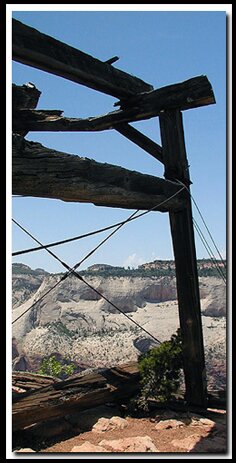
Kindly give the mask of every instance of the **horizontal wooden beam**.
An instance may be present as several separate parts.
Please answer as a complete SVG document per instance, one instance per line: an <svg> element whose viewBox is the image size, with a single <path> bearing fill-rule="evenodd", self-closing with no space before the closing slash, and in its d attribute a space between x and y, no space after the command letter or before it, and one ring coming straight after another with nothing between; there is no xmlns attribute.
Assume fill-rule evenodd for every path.
<svg viewBox="0 0 236 463"><path fill-rule="evenodd" d="M144 82L140 79L115 68L110 64L101 61L79 50L42 33L35 29L13 19L12 30L12 56L14 60L70 80L118 98L124 98L153 89L153 86Z"/></svg>
<svg viewBox="0 0 236 463"><path fill-rule="evenodd" d="M158 114L163 110L173 109L184 110L191 109L215 103L215 98L213 89L206 75L200 75L179 83L173 84L135 96L123 101L116 102L113 106L119 106L124 110L130 109L138 107L148 113L149 110L152 115L153 111L157 110Z"/></svg>
<svg viewBox="0 0 236 463"><path fill-rule="evenodd" d="M148 119L160 115L163 110L177 109L182 110L190 109L215 103L214 95L211 85L206 76L199 76L184 82L161 88L152 92L146 93L132 100L132 107L124 106L121 110L114 111L102 116L92 117L85 119L59 117L54 119L49 116L44 116L41 111L33 110L24 110L16 111L13 115L13 129L16 131L26 129L30 131L99 131L116 128L117 124L131 122Z"/></svg>
<svg viewBox="0 0 236 463"><path fill-rule="evenodd" d="M172 210L179 210L183 208L186 201L184 192L179 193L180 187L177 183L149 175L143 174L120 167L104 163L99 163L93 160L49 149L38 143L30 142L17 135L13 135L13 149L12 180L13 194L20 195L51 198L74 202L89 202L99 206L117 207L128 209L139 209L148 210L156 206L156 210L164 212ZM172 199L168 198L174 195Z"/></svg>

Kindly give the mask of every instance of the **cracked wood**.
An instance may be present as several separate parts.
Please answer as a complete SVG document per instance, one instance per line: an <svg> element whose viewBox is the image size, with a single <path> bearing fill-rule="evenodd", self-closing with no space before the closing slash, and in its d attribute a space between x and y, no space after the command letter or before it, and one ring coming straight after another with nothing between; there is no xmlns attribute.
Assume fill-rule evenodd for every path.
<svg viewBox="0 0 236 463"><path fill-rule="evenodd" d="M143 174L105 163L100 163L93 160L49 149L38 143L26 141L16 133L13 137L13 194L20 195L51 198L74 202L89 202L101 206L117 207L128 209L140 209L147 210L156 207L155 209L163 212L171 210L181 210L185 204L186 192L178 193L181 187L174 182L149 175ZM173 195L177 195L163 205L157 206Z"/></svg>
<svg viewBox="0 0 236 463"><path fill-rule="evenodd" d="M13 116L13 131L25 129L32 131L98 131L112 129L118 124L143 120L158 116L165 110L174 110L172 109L184 110L191 109L215 103L214 94L210 83L206 76L198 76L183 82L168 86L130 98L122 104L122 108L104 115L92 117L86 119L78 118L56 117L46 116L40 111L23 109L15 112Z"/></svg>
<svg viewBox="0 0 236 463"><path fill-rule="evenodd" d="M153 86L145 82L140 79L115 68L110 64L99 60L81 51L20 22L13 18L12 27L12 59L22 63L56 75L86 86L118 98L123 98L153 89Z"/></svg>

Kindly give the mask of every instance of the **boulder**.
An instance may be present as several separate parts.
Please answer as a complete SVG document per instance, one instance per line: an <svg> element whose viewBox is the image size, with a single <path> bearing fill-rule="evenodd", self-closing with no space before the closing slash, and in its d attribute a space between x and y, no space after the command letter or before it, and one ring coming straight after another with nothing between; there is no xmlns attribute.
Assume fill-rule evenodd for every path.
<svg viewBox="0 0 236 463"><path fill-rule="evenodd" d="M116 429L124 429L128 424L126 420L125 419L118 416L114 416L110 418L110 419L102 417L94 425L92 429L93 432L100 433Z"/></svg>
<svg viewBox="0 0 236 463"><path fill-rule="evenodd" d="M88 441L87 441L82 444L78 446L74 446L70 452L80 453L81 452L97 453L104 452L109 452L101 446L95 445L91 443Z"/></svg>
<svg viewBox="0 0 236 463"><path fill-rule="evenodd" d="M154 444L152 440L149 436L140 436L136 437L132 437L114 440L102 440L99 444L99 446L104 447L108 449L108 451L115 452L130 452L134 453L153 452L159 452L159 451Z"/></svg>
<svg viewBox="0 0 236 463"><path fill-rule="evenodd" d="M192 451L199 442L201 441L202 437L200 434L194 434L182 439L175 439L171 441L171 444L178 449L184 449L188 452Z"/></svg>
<svg viewBox="0 0 236 463"><path fill-rule="evenodd" d="M157 423L155 427L156 430L161 430L166 429L183 427L184 425L185 424L181 421L173 419L170 419L166 420L162 420Z"/></svg>

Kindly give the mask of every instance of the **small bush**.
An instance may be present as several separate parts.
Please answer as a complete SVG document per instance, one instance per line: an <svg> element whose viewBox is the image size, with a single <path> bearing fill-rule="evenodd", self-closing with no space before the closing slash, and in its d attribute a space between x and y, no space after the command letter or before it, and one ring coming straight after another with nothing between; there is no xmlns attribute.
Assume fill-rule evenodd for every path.
<svg viewBox="0 0 236 463"><path fill-rule="evenodd" d="M42 375L47 375L58 378L63 379L73 374L75 369L75 365L74 364L64 365L58 360L57 360L55 355L52 355L52 356L48 358L44 358L42 361L40 369L38 373Z"/></svg>
<svg viewBox="0 0 236 463"><path fill-rule="evenodd" d="M177 330L177 333L172 335L170 341L165 341L158 347L152 349L146 353L141 355L138 360L141 376L141 383L142 387L141 391L141 395L139 399L140 404L144 409L148 398L154 398L161 402L167 402L177 390L180 384L181 372L183 365L182 343L180 330Z"/></svg>

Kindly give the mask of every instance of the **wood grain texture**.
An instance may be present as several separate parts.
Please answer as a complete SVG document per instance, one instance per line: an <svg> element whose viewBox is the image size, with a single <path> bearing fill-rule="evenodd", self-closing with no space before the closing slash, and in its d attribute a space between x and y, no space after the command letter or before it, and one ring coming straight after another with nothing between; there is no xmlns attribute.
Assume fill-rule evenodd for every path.
<svg viewBox="0 0 236 463"><path fill-rule="evenodd" d="M32 424L53 418L58 418L70 414L98 406L107 402L113 402L131 397L140 390L139 377L139 370L136 362L130 362L130 363L117 366L109 369L105 369L85 374L78 374L69 379L46 386L40 389L19 394L13 398L13 431L21 429Z"/></svg>
<svg viewBox="0 0 236 463"><path fill-rule="evenodd" d="M13 147L12 180L13 194L60 199L64 201L79 202L90 202L96 205L132 209L142 209L146 210L157 206L155 209L163 212L171 210L178 210L184 207L184 195L178 193L181 187L173 182L160 178L131 171L121 167L95 161L90 159L64 153L49 149L38 143L26 141L21 136L13 135ZM177 195L161 206L161 203L176 194Z"/></svg>
<svg viewBox="0 0 236 463"><path fill-rule="evenodd" d="M12 27L12 56L14 60L70 80L118 98L122 98L153 89L152 85L146 83L140 79L115 68L111 64L103 62L75 48L70 46L18 21L13 18Z"/></svg>
<svg viewBox="0 0 236 463"><path fill-rule="evenodd" d="M207 401L207 389L205 363L199 287L194 234L191 203L191 199L189 194L186 189L187 195L187 203L186 208L178 212L170 212L169 216L170 218L171 232L175 259L178 302L181 332L183 343L183 348L184 370L186 391L185 396L186 401L193 406L206 407ZM161 114L160 119L161 134L163 149L163 157L165 165L165 177L178 179L188 187L190 183L187 158L185 146L182 115L179 111L166 111Z"/></svg>
<svg viewBox="0 0 236 463"><path fill-rule="evenodd" d="M115 128L118 124L132 122L148 119L159 115L165 110L170 110L175 109L184 110L191 109L215 103L214 95L211 85L206 76L198 76L187 81L155 90L126 100L120 109L101 116L90 117L85 119L79 118L57 117L44 116L41 111L24 109L15 112L13 119L13 131L25 129L29 131L100 131Z"/></svg>

